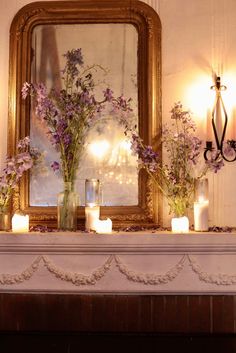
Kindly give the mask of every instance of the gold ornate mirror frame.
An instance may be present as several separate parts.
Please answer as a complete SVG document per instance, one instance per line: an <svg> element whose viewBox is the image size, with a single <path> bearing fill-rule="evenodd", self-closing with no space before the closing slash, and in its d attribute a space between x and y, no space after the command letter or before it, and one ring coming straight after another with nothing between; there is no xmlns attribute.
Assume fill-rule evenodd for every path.
<svg viewBox="0 0 236 353"><path fill-rule="evenodd" d="M31 48L32 31L36 25L61 24L76 24L121 23L132 24L136 28L138 35L138 96L139 130L145 143L158 145L161 128L161 26L159 18L156 12L146 4L136 0L81 0L77 1L54 1L30 3L21 9L13 19L10 30L10 63L9 96L8 151L12 155L15 150L17 141L25 136L29 135L30 125L30 106L29 101L23 101L21 97L21 89L24 81L30 82L32 53ZM120 206L102 207L101 212L102 216L109 216L113 221L114 225L120 227L133 224L145 224L160 221L160 212L156 195L156 191L151 188L145 173L139 172L139 178L138 197L139 201L137 206ZM56 207L35 207L29 205L29 175L25 175L22 179L13 199L13 209L19 208L30 215L31 225L40 224L51 226L56 226ZM78 222L82 222L84 218L84 207L78 207Z"/></svg>

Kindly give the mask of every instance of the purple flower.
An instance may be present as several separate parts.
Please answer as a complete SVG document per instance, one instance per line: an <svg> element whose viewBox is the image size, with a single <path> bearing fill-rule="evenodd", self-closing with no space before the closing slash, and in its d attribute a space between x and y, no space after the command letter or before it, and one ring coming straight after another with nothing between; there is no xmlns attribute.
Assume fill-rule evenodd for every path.
<svg viewBox="0 0 236 353"><path fill-rule="evenodd" d="M67 52L64 56L66 59L67 60L65 68L62 70L63 74L67 74L70 78L72 81L78 76L79 72L77 65L83 66L83 59L82 55L81 48L77 48L79 49L73 49Z"/></svg>
<svg viewBox="0 0 236 353"><path fill-rule="evenodd" d="M50 117L54 117L58 115L58 110L52 100L48 97L45 85L41 83L39 84L35 84L33 85L34 93L36 96L37 105L36 106L36 115L40 118L46 120L50 119L48 118Z"/></svg>
<svg viewBox="0 0 236 353"><path fill-rule="evenodd" d="M86 137L90 128L93 127L98 120L105 117L101 113L107 105L110 110L111 106L115 112L125 120L132 109L130 105L131 99L126 99L123 95L115 99L113 96L113 92L110 88L106 88L103 92L104 97L101 101L97 101L95 95L95 84L93 72L97 72L98 68L104 70L98 65L93 65L82 70L79 69L84 64L81 48L67 51L64 55L66 61L64 69L62 71L63 88L60 90L51 89L48 93L44 84L40 83L32 84L25 84L21 92L25 97L30 89L31 96L34 97L35 109L36 114L47 129L47 134L56 151L60 153L60 157L61 165L57 162L53 162L51 166L55 172L60 169L64 181L73 181L75 177L76 172L83 150ZM27 161L24 161L19 171L20 173L27 165Z"/></svg>
<svg viewBox="0 0 236 353"><path fill-rule="evenodd" d="M216 173L224 166L224 162L222 158L218 155L218 151L212 151L211 154L210 159L206 161L206 164L208 167L212 172Z"/></svg>
<svg viewBox="0 0 236 353"><path fill-rule="evenodd" d="M56 145L60 143L60 137L58 133L53 133L51 134L52 138L51 140L53 145Z"/></svg>
<svg viewBox="0 0 236 353"><path fill-rule="evenodd" d="M88 91L83 91L80 96L80 103L84 104L87 105L85 104L90 104L91 102L90 98L89 93Z"/></svg>
<svg viewBox="0 0 236 353"><path fill-rule="evenodd" d="M62 118L60 119L59 119L56 129L56 131L59 137L61 137L64 133L67 128L68 128L68 124L66 120Z"/></svg>
<svg viewBox="0 0 236 353"><path fill-rule="evenodd" d="M236 146L234 141L230 140L229 139L224 147L223 151L226 157L230 159L233 159L235 156L235 148Z"/></svg>
<svg viewBox="0 0 236 353"><path fill-rule="evenodd" d="M105 100L109 102L111 102L113 98L113 93L114 93L111 89L107 88L104 92L103 90Z"/></svg>
<svg viewBox="0 0 236 353"><path fill-rule="evenodd" d="M33 149L29 148L29 144L30 140L28 136L18 142L17 147L17 151L16 155L11 157L9 155L6 159L5 167L0 178L0 210L8 206L12 193L23 174L25 172L31 168L39 159L40 155L37 149Z"/></svg>
<svg viewBox="0 0 236 353"><path fill-rule="evenodd" d="M63 142L65 146L65 148L69 148L68 147L71 143L72 142L72 138L70 134L68 133L64 135L63 138Z"/></svg>
<svg viewBox="0 0 236 353"><path fill-rule="evenodd" d="M152 173L156 172L157 169L159 165L159 156L157 152L155 152L151 146L145 146L147 147L143 148L139 156L142 162L148 170Z"/></svg>
<svg viewBox="0 0 236 353"><path fill-rule="evenodd" d="M30 142L30 139L28 135L27 137L26 137L18 142L17 147L19 149L24 149L29 146Z"/></svg>
<svg viewBox="0 0 236 353"><path fill-rule="evenodd" d="M155 173L159 165L159 157L158 153L153 150L152 146L146 146L144 145L142 139L136 134L138 133L133 132L131 138L131 149L134 154L137 155L138 159L139 167L147 169L150 173Z"/></svg>
<svg viewBox="0 0 236 353"><path fill-rule="evenodd" d="M54 161L51 165L51 167L53 170L55 172L60 169L60 166L58 162Z"/></svg>
<svg viewBox="0 0 236 353"><path fill-rule="evenodd" d="M78 49L73 49L64 54L64 57L66 57L68 65L83 65L83 59L82 52L81 48L76 48Z"/></svg>
<svg viewBox="0 0 236 353"><path fill-rule="evenodd" d="M22 95L22 98L25 99L26 99L26 98L30 92L32 85L30 83L26 82L23 84L23 86L21 91Z"/></svg>

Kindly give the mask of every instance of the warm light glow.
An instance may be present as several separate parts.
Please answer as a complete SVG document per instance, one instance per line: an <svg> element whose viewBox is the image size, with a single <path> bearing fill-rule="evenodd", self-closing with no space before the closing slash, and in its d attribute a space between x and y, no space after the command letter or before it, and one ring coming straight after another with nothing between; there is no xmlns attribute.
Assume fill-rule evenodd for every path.
<svg viewBox="0 0 236 353"><path fill-rule="evenodd" d="M179 233L185 233L189 232L189 221L187 217L185 215L184 217L172 218L171 223L172 232Z"/></svg>
<svg viewBox="0 0 236 353"><path fill-rule="evenodd" d="M14 214L12 218L12 231L15 232L29 232L29 216L27 215Z"/></svg>
<svg viewBox="0 0 236 353"><path fill-rule="evenodd" d="M131 153L131 144L129 141L125 140L120 140L114 147L112 150L109 160L108 164L112 166L121 166L121 164L125 164L133 162L132 161L131 157L130 159Z"/></svg>
<svg viewBox="0 0 236 353"><path fill-rule="evenodd" d="M214 84L210 73L200 76L193 76L188 78L188 83L185 84L186 87L183 93L183 100L184 104L193 114L198 130L198 134L209 141L214 141L214 136L211 123L211 114L214 106L216 95L214 90L210 89ZM236 77L236 72L228 72L221 76L221 84L227 87L226 91L221 91L221 94L228 117L228 122L226 134L226 139L236 139L236 103L235 99ZM219 126L219 135L221 136L221 129Z"/></svg>
<svg viewBox="0 0 236 353"><path fill-rule="evenodd" d="M236 82L236 72L228 72L222 76L221 79L221 83L227 87L227 90L221 92L222 98L224 102L225 107L228 114L229 120L231 115L236 106L235 96Z"/></svg>
<svg viewBox="0 0 236 353"><path fill-rule="evenodd" d="M97 206L97 204L93 203L86 203L86 207L87 206L90 208Z"/></svg>
<svg viewBox="0 0 236 353"><path fill-rule="evenodd" d="M205 196L199 196L198 201L200 203L207 201L204 197Z"/></svg>
<svg viewBox="0 0 236 353"><path fill-rule="evenodd" d="M214 83L209 75L204 75L203 76L192 80L192 81L186 88L184 97L184 101L187 107L197 116L201 117L205 119L206 112L209 107L212 111L215 99L215 91L210 89L210 88ZM229 72L221 77L221 84L227 87L227 89L221 92L222 97L227 112L230 117L232 111L236 106L235 98L236 78L236 72Z"/></svg>
<svg viewBox="0 0 236 353"><path fill-rule="evenodd" d="M99 140L101 141L96 141L90 144L89 146L89 150L91 154L95 157L99 159L103 159L104 157L107 153L109 149L110 145L108 141L106 140Z"/></svg>
<svg viewBox="0 0 236 353"><path fill-rule="evenodd" d="M125 151L127 152L131 152L131 142L126 140L122 140L124 141L120 141L119 145L120 149Z"/></svg>
<svg viewBox="0 0 236 353"><path fill-rule="evenodd" d="M111 219L107 218L109 219L103 220L97 220L95 224L96 232L99 234L103 234L112 233L112 223Z"/></svg>
<svg viewBox="0 0 236 353"><path fill-rule="evenodd" d="M191 111L195 116L203 122L206 118L206 113L209 108L212 109L214 103L215 97L215 92L209 88L213 83L210 76L206 75L197 78L190 81L188 86L186 86L185 96L184 98L185 104Z"/></svg>

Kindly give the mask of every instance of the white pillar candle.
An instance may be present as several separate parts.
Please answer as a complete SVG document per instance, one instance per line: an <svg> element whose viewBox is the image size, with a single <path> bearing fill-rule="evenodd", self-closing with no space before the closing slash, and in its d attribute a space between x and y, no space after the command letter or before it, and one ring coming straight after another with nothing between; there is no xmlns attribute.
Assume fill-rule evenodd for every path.
<svg viewBox="0 0 236 353"><path fill-rule="evenodd" d="M180 217L172 218L171 223L172 232L179 233L185 233L189 232L189 221L187 217L185 215L184 217Z"/></svg>
<svg viewBox="0 0 236 353"><path fill-rule="evenodd" d="M100 220L99 219L100 213L100 207L98 206L94 206L90 205L92 206L86 206L85 209L85 228L87 231L94 230L95 232L96 228L96 221Z"/></svg>
<svg viewBox="0 0 236 353"><path fill-rule="evenodd" d="M194 230L197 231L208 231L208 217L209 201L207 200L199 200L198 202L194 202Z"/></svg>
<svg viewBox="0 0 236 353"><path fill-rule="evenodd" d="M16 213L16 214L13 215L12 220L12 231L15 232L29 232L29 216L27 215L21 215Z"/></svg>
<svg viewBox="0 0 236 353"><path fill-rule="evenodd" d="M96 232L99 234L103 234L112 233L112 223L111 219L107 218L109 219L103 220L97 220L95 227L96 227Z"/></svg>

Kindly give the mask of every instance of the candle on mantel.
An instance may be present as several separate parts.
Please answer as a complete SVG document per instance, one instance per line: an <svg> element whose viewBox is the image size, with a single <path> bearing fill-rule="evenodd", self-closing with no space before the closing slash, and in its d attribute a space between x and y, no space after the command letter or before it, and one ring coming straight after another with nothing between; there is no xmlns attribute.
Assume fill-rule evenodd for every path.
<svg viewBox="0 0 236 353"><path fill-rule="evenodd" d="M197 202L198 201L194 202L194 230L197 231L208 231L208 217L209 201L207 200L201 199Z"/></svg>
<svg viewBox="0 0 236 353"><path fill-rule="evenodd" d="M105 234L112 233L112 223L111 219L107 218L106 220L97 220L95 225L96 231L99 234Z"/></svg>
<svg viewBox="0 0 236 353"><path fill-rule="evenodd" d="M208 231L208 211L209 207L208 186L208 180L209 179L206 178L198 180L195 183L195 192L194 213L194 230L197 231Z"/></svg>
<svg viewBox="0 0 236 353"><path fill-rule="evenodd" d="M25 232L29 232L29 215L24 215L17 213L15 213L12 218L12 232L20 233Z"/></svg>
<svg viewBox="0 0 236 353"><path fill-rule="evenodd" d="M171 219L171 226L172 232L177 233L188 233L189 231L189 219L185 216L181 217L175 217Z"/></svg>
<svg viewBox="0 0 236 353"><path fill-rule="evenodd" d="M85 207L85 229L88 231L92 230L96 231L96 223L99 219L100 213L100 207L95 205L96 204L90 204L90 205Z"/></svg>

